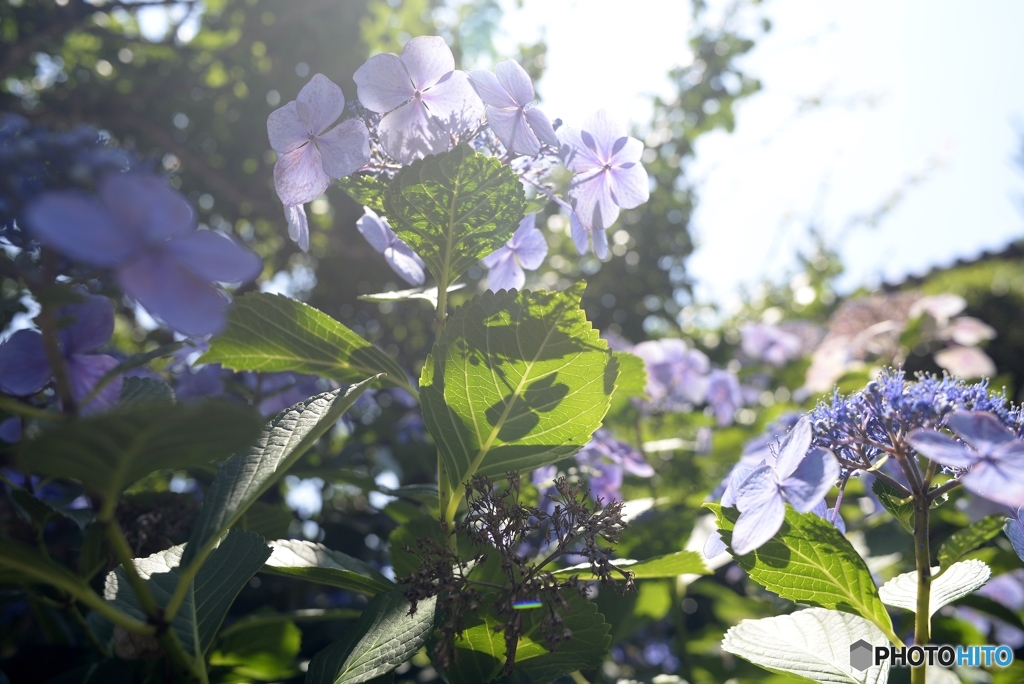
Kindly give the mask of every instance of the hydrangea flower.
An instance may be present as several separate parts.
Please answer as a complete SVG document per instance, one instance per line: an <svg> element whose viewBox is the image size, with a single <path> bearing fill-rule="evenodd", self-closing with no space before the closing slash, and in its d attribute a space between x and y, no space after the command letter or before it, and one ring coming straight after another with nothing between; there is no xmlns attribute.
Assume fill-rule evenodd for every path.
<svg viewBox="0 0 1024 684"><path fill-rule="evenodd" d="M270 144L278 155L274 170L275 189L286 209L290 236L304 250L308 250L308 225L302 205L321 195L329 186L331 178L342 178L364 166L369 160L369 132L360 119L349 119L328 130L344 111L345 101L342 89L322 74L316 74L300 91L296 99L271 113L266 122Z"/></svg>
<svg viewBox="0 0 1024 684"><path fill-rule="evenodd" d="M407 41L400 57L389 53L374 55L354 73L359 102L368 109L382 115L377 130L381 145L386 153L401 164L449 149L452 137L478 123L483 118L484 106L464 71L456 71L452 52L443 39L435 36L420 36Z"/></svg>
<svg viewBox="0 0 1024 684"><path fill-rule="evenodd" d="M954 412L946 418L945 425L970 447L941 432L929 429L916 429L908 435L908 443L926 457L958 472L966 471L959 479L966 489L988 500L1014 508L1024 507L1024 443L997 418L986 411Z"/></svg>
<svg viewBox="0 0 1024 684"><path fill-rule="evenodd" d="M707 378L706 401L713 411L716 417L716 421L719 427L725 427L732 424L735 411L743 405L743 394L738 380L735 374L726 370L716 369L711 371Z"/></svg>
<svg viewBox="0 0 1024 684"><path fill-rule="evenodd" d="M425 279L424 270L424 262L408 245L397 236L388 223L386 218L378 215L368 207L364 207L364 216L357 220L357 228L363 236L377 252L383 254L391 268L404 280L413 285L422 285Z"/></svg>
<svg viewBox="0 0 1024 684"><path fill-rule="evenodd" d="M591 469L590 485L592 498L600 498L605 502L621 498L620 490L624 472L640 477L651 477L656 473L640 453L627 443L615 439L610 432L602 428L596 431L588 444L576 454L575 458L578 464Z"/></svg>
<svg viewBox="0 0 1024 684"><path fill-rule="evenodd" d="M798 356L802 347L802 341L798 336L784 330L777 326L763 323L746 323L741 328L741 347L744 353L752 359L764 361L774 366L779 367Z"/></svg>
<svg viewBox="0 0 1024 684"><path fill-rule="evenodd" d="M735 486L744 476L763 462L774 465L776 460L776 455L771 446L779 437L788 434L801 418L800 413L788 413L781 416L768 426L764 434L748 442L744 447L739 460L720 485L711 495L712 500L721 495L721 505L730 507L735 505Z"/></svg>
<svg viewBox="0 0 1024 684"><path fill-rule="evenodd" d="M470 82L484 103L488 124L509 152L534 157L540 153L542 143L555 147L559 147L559 140L548 118L538 108L530 107L536 97L531 78L520 64L512 59L497 64L494 73L486 70L475 70L469 73Z"/></svg>
<svg viewBox="0 0 1024 684"><path fill-rule="evenodd" d="M1015 434L1020 435L1022 417L1019 410L1009 407L1006 398L991 394L986 381L970 384L947 376L939 377L920 374L910 382L903 371L887 370L862 390L845 397L836 392L829 402L820 402L810 415L814 428L816 445L833 450L840 458L858 463L864 457L873 462L884 453L877 445L891 445L891 435L906 435L916 428L941 427L948 416L959 411L988 411Z"/></svg>
<svg viewBox="0 0 1024 684"><path fill-rule="evenodd" d="M649 199L648 174L640 163L644 144L636 138L629 137L624 126L613 121L607 112L600 110L586 121L580 129L566 127L559 130L558 136L562 144L562 154L565 165L576 174L570 182L568 193L579 224L572 232L578 252L584 254L587 248L586 237L591 236L594 243L595 254L602 259L607 252L607 239L602 233L616 221L620 208L635 208Z"/></svg>
<svg viewBox="0 0 1024 684"><path fill-rule="evenodd" d="M187 200L156 176L133 173L106 176L99 182L97 198L75 191L44 192L26 211L26 220L34 236L46 245L66 256L95 266L114 269L123 290L153 315L160 318L176 331L188 335L204 335L217 332L223 327L229 298L215 283L249 281L259 275L262 267L260 258L233 239L213 231L196 229L196 215Z"/></svg>
<svg viewBox="0 0 1024 684"><path fill-rule="evenodd" d="M70 324L58 331L58 340L67 371L72 397L76 403L82 402L91 392L101 378L118 365L117 360L108 355L90 353L108 342L114 330L114 310L110 300L102 296L87 296L82 303L62 307L56 312L58 320L71 320ZM35 394L49 382L54 373L46 353L42 336L37 330L18 330L0 346L0 388L13 395L24 396ZM92 400L82 407L83 414L111 408L119 402L123 379L119 376L102 388Z"/></svg>
<svg viewBox="0 0 1024 684"><path fill-rule="evenodd" d="M667 338L659 340L642 342L634 347L632 352L644 361L648 379L645 393L650 397L652 406L657 409L670 411L679 409L686 404L698 404L704 401L707 393L707 376L710 366L707 356L698 350L689 349L685 341L677 338Z"/></svg>
<svg viewBox="0 0 1024 684"><path fill-rule="evenodd" d="M521 222L516 231L504 246L482 260L483 265L489 270L488 285L491 291L521 289L525 281L525 270L534 270L540 267L548 253L548 245L542 233L535 226L536 214L529 214Z"/></svg>
<svg viewBox="0 0 1024 684"><path fill-rule="evenodd" d="M811 449L812 431L810 421L805 418L799 421L783 442L775 464L764 463L745 474L737 473L739 480L735 490L736 506L740 513L733 532L732 545L735 554L744 555L758 548L778 532L785 517L785 503L791 504L798 512L807 513L819 505L840 474L840 466L834 455L829 450L818 448Z"/></svg>

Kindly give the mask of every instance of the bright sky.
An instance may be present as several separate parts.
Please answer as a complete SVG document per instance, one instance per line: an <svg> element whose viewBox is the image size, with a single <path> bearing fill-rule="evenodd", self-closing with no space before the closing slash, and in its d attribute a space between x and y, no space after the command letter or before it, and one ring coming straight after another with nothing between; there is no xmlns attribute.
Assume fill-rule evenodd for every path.
<svg viewBox="0 0 1024 684"><path fill-rule="evenodd" d="M847 268L845 288L897 278L1003 246L1024 233L1024 170L1014 163L1024 140L1024 46L1024 2L986 0L970 3L868 0L855 3L825 3L814 0L769 0L763 7L774 28L743 63L751 74L761 79L765 89L739 107L735 133L710 134L701 142L690 174L700 182L700 203L693 226L699 249L689 262L702 298L728 299L741 285L783 276L794 264L793 253L807 242L807 226L814 225L839 247ZM690 24L688 3L671 0L523 0L521 9L507 0L503 53L514 53L515 45L545 35L549 48L547 72L538 89L547 114L576 124L601 105L641 126L648 118L651 93L671 93L665 74L674 65L690 62L685 35ZM903 197L875 228L851 227L851 218L872 213L903 190ZM801 101L821 97L824 106L801 109Z"/></svg>

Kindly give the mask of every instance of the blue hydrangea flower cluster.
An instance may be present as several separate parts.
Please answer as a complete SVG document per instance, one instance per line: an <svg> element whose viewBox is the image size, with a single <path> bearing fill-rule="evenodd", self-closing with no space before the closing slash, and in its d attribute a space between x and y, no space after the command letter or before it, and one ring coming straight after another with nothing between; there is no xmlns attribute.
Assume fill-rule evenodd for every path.
<svg viewBox="0 0 1024 684"><path fill-rule="evenodd" d="M1019 437L1024 436L1024 420L1019 407L1013 407L1003 395L991 395L987 381L969 384L946 375L941 377L921 374L911 381L902 370L887 370L862 390L845 397L836 391L831 400L822 402L809 414L814 430L814 445L832 450L844 463L868 468L883 454L885 447L901 447L911 431L918 428L942 428L950 414L963 411L988 411Z"/></svg>
<svg viewBox="0 0 1024 684"><path fill-rule="evenodd" d="M67 132L57 132L41 127L33 127L25 117L7 113L0 113L0 237L19 247L25 247L27 240L20 223L23 209L35 198L45 191L70 189L93 190L100 178L111 173L125 171L139 166L140 162L126 152L109 144L96 128L81 126Z"/></svg>

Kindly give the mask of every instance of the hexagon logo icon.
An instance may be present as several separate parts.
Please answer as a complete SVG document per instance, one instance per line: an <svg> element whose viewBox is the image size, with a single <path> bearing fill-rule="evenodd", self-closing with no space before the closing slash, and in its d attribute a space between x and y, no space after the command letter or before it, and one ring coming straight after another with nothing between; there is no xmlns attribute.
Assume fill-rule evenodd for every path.
<svg viewBox="0 0 1024 684"><path fill-rule="evenodd" d="M873 646L865 640L862 639L850 645L850 663L851 667L859 671L864 671L873 665Z"/></svg>

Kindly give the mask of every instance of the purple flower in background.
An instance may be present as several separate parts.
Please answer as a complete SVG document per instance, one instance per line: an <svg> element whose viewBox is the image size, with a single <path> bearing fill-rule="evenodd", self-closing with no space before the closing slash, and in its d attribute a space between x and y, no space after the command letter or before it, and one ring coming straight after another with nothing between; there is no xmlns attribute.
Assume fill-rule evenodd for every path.
<svg viewBox="0 0 1024 684"><path fill-rule="evenodd" d="M332 129L327 130L343 113L345 101L341 88L321 74L316 74L300 91L296 99L271 113L266 124L271 146L279 156L274 168L275 189L286 209L291 238L304 250L308 250L308 226L302 205L321 195L330 184L330 178L342 178L364 166L369 160L369 132L360 119L347 119Z"/></svg>
<svg viewBox="0 0 1024 684"><path fill-rule="evenodd" d="M716 369L710 372L707 379L707 386L706 401L713 410L719 427L724 427L732 424L735 411L743 405L743 396L738 379L735 374L726 370Z"/></svg>
<svg viewBox="0 0 1024 684"><path fill-rule="evenodd" d="M746 323L741 328L741 348L746 355L755 360L760 360L777 367L781 366L799 355L802 347L802 341L798 336L788 332L774 325L759 323Z"/></svg>
<svg viewBox="0 0 1024 684"><path fill-rule="evenodd" d="M59 308L57 312L58 321L69 321L58 333L60 347L67 371L72 397L76 403L83 401L91 392L101 378L118 365L117 360L107 355L88 353L106 344L114 331L114 310L110 300L102 296L86 296L84 302ZM33 394L42 389L54 374L45 350L42 334L32 330L19 330L0 346L0 388L13 395L24 396ZM119 402L123 379L118 377L105 385L82 409L84 414L111 408Z"/></svg>
<svg viewBox="0 0 1024 684"><path fill-rule="evenodd" d="M707 392L707 376L710 366L707 356L698 350L690 350L682 339L674 338L665 338L660 340L643 342L635 346L631 352L644 360L648 378L646 390L653 406L661 410L677 410L687 403L696 404L704 402Z"/></svg>
<svg viewBox="0 0 1024 684"><path fill-rule="evenodd" d="M536 214L529 214L521 222L516 231L504 246L482 260L483 265L489 269L488 286L491 291L521 289L525 281L525 270L535 270L542 264L548 253L548 245L542 233L535 226Z"/></svg>
<svg viewBox="0 0 1024 684"><path fill-rule="evenodd" d="M422 285L425 279L424 270L424 262L408 245L397 236L388 223L386 218L378 216L373 210L364 206L364 216L357 220L357 228L363 236L377 252L383 254L388 263L395 272L407 282L413 285Z"/></svg>
<svg viewBox="0 0 1024 684"><path fill-rule="evenodd" d="M908 435L908 442L919 452L929 459L957 471L968 471L959 478L966 489L988 500L1014 508L1024 507L1024 443L997 418L986 411L955 412L947 417L946 424L960 439L969 444L971 448L936 430L916 429Z"/></svg>
<svg viewBox="0 0 1024 684"><path fill-rule="evenodd" d="M22 423L20 417L15 416L6 419L0 422L0 440L12 444L19 442L22 437Z"/></svg>
<svg viewBox="0 0 1024 684"><path fill-rule="evenodd" d="M46 192L27 209L26 221L36 238L64 255L98 267L113 268L124 291L147 310L177 331L187 335L204 335L217 332L224 326L229 297L214 283L249 281L259 275L262 265L259 257L233 239L213 231L196 229L196 216L189 202L155 175L131 174L105 176L98 186L98 199L76 191Z"/></svg>
<svg viewBox="0 0 1024 684"><path fill-rule="evenodd" d="M470 82L486 106L486 113L488 124L509 152L535 157L541 152L541 142L558 148L559 140L548 118L538 108L527 108L536 99L533 85L529 76L523 67L514 60L508 60L497 64L494 73L484 70L475 70L469 73Z"/></svg>
<svg viewBox="0 0 1024 684"><path fill-rule="evenodd" d="M616 221L620 208L635 208L649 199L649 183L647 174L640 162L643 151L643 142L628 136L625 127L613 121L604 110L600 110L587 120L580 129L568 127L561 129L558 134L562 147L562 156L567 168L576 174L570 183L568 193L582 230L573 230L573 238L580 254L586 253L586 233L591 233L594 241L595 253L600 259L607 250L607 239L601 234Z"/></svg>
<svg viewBox="0 0 1024 684"><path fill-rule="evenodd" d="M735 490L736 506L740 512L733 532L732 547L735 554L744 555L758 548L771 538L781 527L785 514L785 503L790 503L798 512L806 513L812 510L821 502L840 474L840 466L832 452L819 448L810 449L812 434L810 421L805 418L799 421L783 442L775 464L764 463L748 472L734 475L738 480Z"/></svg>
<svg viewBox="0 0 1024 684"><path fill-rule="evenodd" d="M592 498L601 498L606 502L615 499L621 499L620 489L624 472L640 477L651 477L656 473L640 453L627 443L617 440L606 430L602 428L596 431L588 444L576 454L575 458L578 464L591 470L590 485Z"/></svg>
<svg viewBox="0 0 1024 684"><path fill-rule="evenodd" d="M356 71L353 77L357 85L358 97L364 107L382 115L377 129L382 147L387 154L402 164L449 149L453 136L478 123L483 117L484 107L465 72L455 70L453 54L443 39L435 36L420 36L407 41L400 57L390 53L374 55Z"/></svg>

